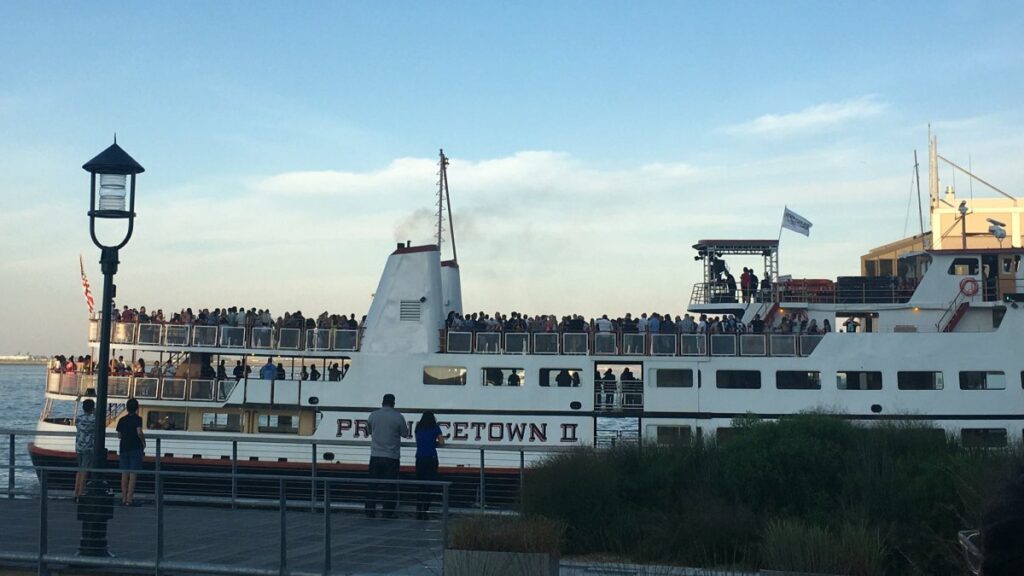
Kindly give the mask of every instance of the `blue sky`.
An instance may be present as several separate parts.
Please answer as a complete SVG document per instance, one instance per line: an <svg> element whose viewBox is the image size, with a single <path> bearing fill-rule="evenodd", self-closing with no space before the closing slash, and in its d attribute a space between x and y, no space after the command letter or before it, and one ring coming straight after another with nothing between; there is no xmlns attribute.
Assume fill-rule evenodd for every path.
<svg viewBox="0 0 1024 576"><path fill-rule="evenodd" d="M386 256L397 238L428 242L436 150L443 146L453 159L450 172L466 304L473 309L588 314L654 311L681 313L699 273L688 247L701 236L775 237L785 203L816 223L811 238L783 236L783 272L814 278L856 273L858 254L909 231L907 209L913 149L924 159L930 122L945 155L965 162L1011 193L1024 194L1022 110L1024 8L1014 2L715 2L623 2L411 3L332 2L6 3L0 29L0 192L0 279L5 287L3 315L29 328L0 335L0 351L66 352L83 350L84 326L76 260L83 253L94 285L101 280L85 217L88 178L79 166L108 145L112 135L148 170L139 179L137 235L122 254L119 302L171 308L229 305L364 313Z"/></svg>

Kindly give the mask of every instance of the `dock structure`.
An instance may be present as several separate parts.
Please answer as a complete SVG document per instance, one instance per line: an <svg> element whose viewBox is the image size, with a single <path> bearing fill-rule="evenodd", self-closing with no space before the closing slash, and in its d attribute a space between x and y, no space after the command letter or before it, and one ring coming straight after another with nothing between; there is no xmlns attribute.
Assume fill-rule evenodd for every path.
<svg viewBox="0 0 1024 576"><path fill-rule="evenodd" d="M70 493L47 478L49 471L56 475L67 471L41 469L38 491L0 500L0 568L32 568L37 574L98 573L151 574L269 574L279 575L346 574L441 574L448 521L446 485L442 482L419 486L414 482L401 481L396 491L396 518L366 515L361 501L331 501L333 495L372 488L372 481L359 482L349 479L324 480L316 502L286 498L296 483L310 481L294 477L258 478L260 482L278 483L279 490L269 490L266 497L232 501L215 498L198 499L164 495L164 473L149 473L154 492L137 496L135 506L114 505L115 494L98 509L72 499ZM90 516L108 516L105 547L89 548L83 532ZM435 488L438 495L426 520L417 520L415 503L421 489ZM118 473L109 470L104 473L110 486L116 487Z"/></svg>

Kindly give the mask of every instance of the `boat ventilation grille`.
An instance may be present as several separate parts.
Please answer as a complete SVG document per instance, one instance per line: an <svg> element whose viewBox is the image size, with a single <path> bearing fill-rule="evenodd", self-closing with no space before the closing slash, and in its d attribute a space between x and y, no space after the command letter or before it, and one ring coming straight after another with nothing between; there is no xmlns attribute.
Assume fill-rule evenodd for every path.
<svg viewBox="0 0 1024 576"><path fill-rule="evenodd" d="M400 303L400 321L417 322L421 320L421 302L416 300L402 300Z"/></svg>

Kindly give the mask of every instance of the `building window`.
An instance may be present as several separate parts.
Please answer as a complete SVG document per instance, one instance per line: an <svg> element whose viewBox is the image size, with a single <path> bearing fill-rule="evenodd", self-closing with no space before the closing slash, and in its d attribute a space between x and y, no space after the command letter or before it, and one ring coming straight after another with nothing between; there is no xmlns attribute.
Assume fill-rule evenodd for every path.
<svg viewBox="0 0 1024 576"><path fill-rule="evenodd" d="M1006 388L1005 374L1000 371L963 371L959 373L960 388L963 390L1002 390Z"/></svg>
<svg viewBox="0 0 1024 576"><path fill-rule="evenodd" d="M801 390L817 390L821 389L821 383L820 372L816 371L776 371L776 385L777 389Z"/></svg>
<svg viewBox="0 0 1024 576"><path fill-rule="evenodd" d="M1007 434L1007 430L1002 428L966 428L961 430L961 438L962 444L966 447L997 448L1005 447L1008 445Z"/></svg>
<svg viewBox="0 0 1024 576"><path fill-rule="evenodd" d="M692 432L690 426L668 426L660 425L656 427L656 444L673 444L690 443L692 439Z"/></svg>
<svg viewBox="0 0 1024 576"><path fill-rule="evenodd" d="M902 371L898 373L898 388L901 390L942 390L944 386L943 373L931 371Z"/></svg>
<svg viewBox="0 0 1024 576"><path fill-rule="evenodd" d="M543 387L580 387L580 375L583 369L577 368L542 368L540 371L539 385Z"/></svg>
<svg viewBox="0 0 1024 576"><path fill-rule="evenodd" d="M202 420L202 430L207 431L238 432L242 432L242 422L241 415L236 413L203 413Z"/></svg>
<svg viewBox="0 0 1024 576"><path fill-rule="evenodd" d="M688 388L693 387L693 371L689 369L655 369L655 387L673 387Z"/></svg>
<svg viewBox="0 0 1024 576"><path fill-rule="evenodd" d="M865 260L865 272L867 277L873 277L878 275L877 268L877 260Z"/></svg>
<svg viewBox="0 0 1024 576"><path fill-rule="evenodd" d="M879 276L892 276L894 271L893 260L889 259L880 259L879 262Z"/></svg>
<svg viewBox="0 0 1024 576"><path fill-rule="evenodd" d="M720 370L716 372L716 382L718 388L727 389L757 389L761 388L761 375L759 371L753 370Z"/></svg>
<svg viewBox="0 0 1024 576"><path fill-rule="evenodd" d="M426 366L423 370L423 383L427 385L466 385L467 377L467 369L463 367L443 366Z"/></svg>
<svg viewBox="0 0 1024 576"><path fill-rule="evenodd" d="M525 370L521 368L482 368L482 382L484 386L508 386L517 387L525 385Z"/></svg>
<svg viewBox="0 0 1024 576"><path fill-rule="evenodd" d="M288 415L260 414L258 420L258 432L263 433L297 434L298 430L299 420L298 416Z"/></svg>
<svg viewBox="0 0 1024 576"><path fill-rule="evenodd" d="M948 274L960 276L977 275L979 270L977 258L955 258L948 269Z"/></svg>
<svg viewBox="0 0 1024 576"><path fill-rule="evenodd" d="M837 372L837 387L841 390L882 390L882 376L881 372L871 371L846 371L844 372Z"/></svg>
<svg viewBox="0 0 1024 576"><path fill-rule="evenodd" d="M182 411L149 411L146 418L146 428L153 430L186 430L187 426L186 412Z"/></svg>

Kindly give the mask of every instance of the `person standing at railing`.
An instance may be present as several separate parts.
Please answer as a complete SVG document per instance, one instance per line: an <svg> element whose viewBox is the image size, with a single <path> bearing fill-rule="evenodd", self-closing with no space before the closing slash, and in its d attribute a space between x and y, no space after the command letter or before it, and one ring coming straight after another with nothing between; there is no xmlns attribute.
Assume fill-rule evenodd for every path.
<svg viewBox="0 0 1024 576"><path fill-rule="evenodd" d="M94 442L96 422L94 412L96 403L91 399L87 399L82 402L83 414L76 418L76 448L78 469L75 480L74 497L76 501L84 494L88 475L88 469L95 468L94 449Z"/></svg>
<svg viewBox="0 0 1024 576"><path fill-rule="evenodd" d="M422 481L436 481L438 477L438 469L439 463L437 451L437 446L444 446L444 436L432 411L425 411L415 428L416 444L416 479ZM420 486L418 498L416 519L421 520L427 520L430 503L432 498L431 487L427 486Z"/></svg>
<svg viewBox="0 0 1024 576"><path fill-rule="evenodd" d="M142 419L138 416L139 406L138 400L134 398L129 398L126 404L127 413L118 422L116 428L120 440L119 447L119 462L122 473L121 481L122 505L127 506L134 506L133 502L137 473L142 467L143 456L145 445Z"/></svg>
<svg viewBox="0 0 1024 576"><path fill-rule="evenodd" d="M268 357L266 364L264 364L260 371L260 378L264 380L274 380L277 371L273 363L271 357Z"/></svg>
<svg viewBox="0 0 1024 576"><path fill-rule="evenodd" d="M383 480L395 480L399 479L400 461L400 438L409 436L409 430L404 416L395 409L395 395L388 393L383 396L381 408L371 413L368 418L367 429L371 438L369 468L369 478ZM366 516L372 518L376 517L377 504L383 499L383 509L385 517L394 518L398 495L397 484L385 489L384 484L374 483L369 486L365 508Z"/></svg>

